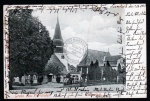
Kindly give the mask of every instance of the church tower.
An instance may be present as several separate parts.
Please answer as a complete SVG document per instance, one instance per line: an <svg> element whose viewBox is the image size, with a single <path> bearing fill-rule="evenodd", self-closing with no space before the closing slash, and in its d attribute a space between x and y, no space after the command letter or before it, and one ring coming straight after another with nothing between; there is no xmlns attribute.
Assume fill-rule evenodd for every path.
<svg viewBox="0 0 150 101"><path fill-rule="evenodd" d="M61 33L61 29L60 28L58 16L57 17L57 21L54 34L53 41L53 45L55 46L54 53L57 57L63 64L66 68L66 69L68 73L68 63L64 56L65 52L64 54L63 49L64 44L63 39Z"/></svg>
<svg viewBox="0 0 150 101"><path fill-rule="evenodd" d="M53 45L57 47L54 49L54 53L63 53L63 48L64 44L61 34L61 29L60 28L58 16L57 17L57 21L55 29L55 31L53 39Z"/></svg>

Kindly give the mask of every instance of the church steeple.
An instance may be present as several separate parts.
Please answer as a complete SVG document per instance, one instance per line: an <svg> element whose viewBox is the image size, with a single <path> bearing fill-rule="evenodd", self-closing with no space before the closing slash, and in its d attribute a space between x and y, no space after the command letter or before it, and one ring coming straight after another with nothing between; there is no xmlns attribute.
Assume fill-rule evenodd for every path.
<svg viewBox="0 0 150 101"><path fill-rule="evenodd" d="M61 31L59 23L58 14L57 16L57 23L56 24L55 31L54 35L53 40L56 39L61 39L62 41Z"/></svg>
<svg viewBox="0 0 150 101"><path fill-rule="evenodd" d="M61 31L59 23L58 14L57 17L57 21L54 34L53 41L53 45L57 46L56 47L54 50L55 53L63 53L63 44L64 46L63 40L61 35Z"/></svg>

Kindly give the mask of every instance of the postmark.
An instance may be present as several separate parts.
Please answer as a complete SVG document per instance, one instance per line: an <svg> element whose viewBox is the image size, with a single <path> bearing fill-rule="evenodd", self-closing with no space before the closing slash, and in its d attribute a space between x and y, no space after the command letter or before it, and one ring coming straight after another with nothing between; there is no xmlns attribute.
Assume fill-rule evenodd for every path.
<svg viewBox="0 0 150 101"><path fill-rule="evenodd" d="M72 38L71 38L65 41L64 46L64 52L65 60L66 58L68 62L74 63L78 64L81 60L81 59L85 58L85 57L87 53L87 43L83 40L79 38L75 37L74 37Z"/></svg>

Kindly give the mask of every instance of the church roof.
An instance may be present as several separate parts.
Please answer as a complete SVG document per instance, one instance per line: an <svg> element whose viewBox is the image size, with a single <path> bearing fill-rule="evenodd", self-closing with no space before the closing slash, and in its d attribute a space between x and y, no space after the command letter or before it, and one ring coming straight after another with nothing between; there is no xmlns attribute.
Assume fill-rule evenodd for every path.
<svg viewBox="0 0 150 101"><path fill-rule="evenodd" d="M58 67L61 72L61 74L67 74L67 71L65 66L58 58L55 54L53 54L45 67L45 73L47 74L51 73L55 74L57 71L57 69Z"/></svg>
<svg viewBox="0 0 150 101"><path fill-rule="evenodd" d="M90 65L93 60L93 63L97 62L95 61L98 60L99 66L103 66L104 62L103 63L104 56L111 56L109 52L106 52L94 50L88 49L88 51L86 57L83 59L81 61L78 66L90 66Z"/></svg>
<svg viewBox="0 0 150 101"><path fill-rule="evenodd" d="M59 60L65 67L67 72L68 72L68 61L65 59L64 54L59 53L61 54L57 53L55 54Z"/></svg>
<svg viewBox="0 0 150 101"><path fill-rule="evenodd" d="M63 49L58 49L57 46L64 46L64 43L62 38L61 33L59 22L58 17L57 18L57 23L56 24L55 31L53 39L53 45L56 46L55 51L54 49L55 53L62 53Z"/></svg>
<svg viewBox="0 0 150 101"><path fill-rule="evenodd" d="M109 63L113 68L115 66L116 68L118 59L122 58L121 57L121 55L115 55L113 56L106 56L104 59L105 63L107 61L109 61Z"/></svg>
<svg viewBox="0 0 150 101"><path fill-rule="evenodd" d="M55 29L55 31L54 35L53 40L58 39L62 40L61 32L59 22L58 18L57 16L57 21Z"/></svg>
<svg viewBox="0 0 150 101"><path fill-rule="evenodd" d="M68 64L68 70L70 73L73 72L77 72L77 68L72 65Z"/></svg>

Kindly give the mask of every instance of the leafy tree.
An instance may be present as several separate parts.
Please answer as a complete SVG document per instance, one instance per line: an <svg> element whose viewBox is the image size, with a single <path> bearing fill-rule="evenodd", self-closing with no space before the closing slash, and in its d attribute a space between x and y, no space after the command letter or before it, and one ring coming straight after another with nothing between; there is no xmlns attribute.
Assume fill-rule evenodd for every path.
<svg viewBox="0 0 150 101"><path fill-rule="evenodd" d="M94 72L94 68L93 70L94 64L92 60L90 65L89 72L89 80L93 80L94 78L93 74Z"/></svg>
<svg viewBox="0 0 150 101"><path fill-rule="evenodd" d="M109 61L107 61L104 71L104 72L103 76L107 79L105 80L111 81L112 77L112 68L109 63Z"/></svg>
<svg viewBox="0 0 150 101"><path fill-rule="evenodd" d="M9 26L8 24L9 30L10 42L9 46L10 52L10 77L14 77L16 75L20 77L25 74L29 72L33 72L42 73L44 69L45 65L53 52L52 43L50 36L49 38L49 33L46 29L38 19L32 16L32 10L22 9L15 9L9 11L9 18L8 16Z"/></svg>
<svg viewBox="0 0 150 101"><path fill-rule="evenodd" d="M101 76L100 72L100 68L99 65L98 60L96 60L95 65L95 78L96 80L100 80L100 76Z"/></svg>
<svg viewBox="0 0 150 101"><path fill-rule="evenodd" d="M99 64L97 59L94 64L92 60L90 66L89 70L90 68L88 75L90 80L100 80L100 69Z"/></svg>
<svg viewBox="0 0 150 101"><path fill-rule="evenodd" d="M117 78L118 72L114 69L112 69L112 78L115 79Z"/></svg>

